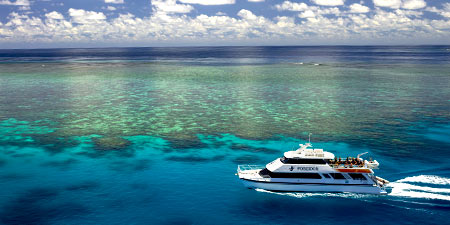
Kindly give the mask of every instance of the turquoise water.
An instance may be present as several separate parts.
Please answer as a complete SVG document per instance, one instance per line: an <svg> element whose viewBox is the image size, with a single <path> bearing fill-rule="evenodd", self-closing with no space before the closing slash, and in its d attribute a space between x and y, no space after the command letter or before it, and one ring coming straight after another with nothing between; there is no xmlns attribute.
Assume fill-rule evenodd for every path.
<svg viewBox="0 0 450 225"><path fill-rule="evenodd" d="M350 222L406 224L410 223L443 224L450 215L450 150L450 58L444 47L368 47L252 48L146 49L112 49L50 50L0 50L0 175L0 221L4 224L295 224L301 223L346 224ZM235 175L238 164L265 164L305 141L311 132L314 147L323 148L345 158L366 151L382 165L376 174L392 182L386 197L354 194L275 193L245 189Z"/></svg>

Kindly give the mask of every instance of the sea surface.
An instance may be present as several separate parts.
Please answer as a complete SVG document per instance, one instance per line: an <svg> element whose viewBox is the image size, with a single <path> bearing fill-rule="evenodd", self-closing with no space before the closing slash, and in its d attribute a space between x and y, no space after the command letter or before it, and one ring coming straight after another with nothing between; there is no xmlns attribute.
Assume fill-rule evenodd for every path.
<svg viewBox="0 0 450 225"><path fill-rule="evenodd" d="M0 224L296 224L447 224L450 216L450 46L320 46L302 47L206 47L0 50ZM235 175L238 164L265 164L307 141L309 132L314 147L324 149L344 158L364 152L381 163L376 175L391 181L385 196L344 193L279 193L246 189Z"/></svg>

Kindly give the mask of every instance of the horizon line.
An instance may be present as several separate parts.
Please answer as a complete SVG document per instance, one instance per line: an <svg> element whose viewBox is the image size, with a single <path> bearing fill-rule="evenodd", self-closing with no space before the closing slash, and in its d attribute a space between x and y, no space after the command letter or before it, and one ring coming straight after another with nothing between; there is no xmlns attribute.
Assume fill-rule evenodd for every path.
<svg viewBox="0 0 450 225"><path fill-rule="evenodd" d="M41 47L33 48L0 48L0 51L5 50L40 50L63 49L108 49L131 48L213 48L234 47L414 47L429 46L427 47L436 46L450 46L450 44L419 44L415 45L407 44L372 44L368 45L360 44L352 45L344 44L340 44L330 45L325 44L321 45L197 45L175 46L122 46L90 47L45 47L39 48Z"/></svg>

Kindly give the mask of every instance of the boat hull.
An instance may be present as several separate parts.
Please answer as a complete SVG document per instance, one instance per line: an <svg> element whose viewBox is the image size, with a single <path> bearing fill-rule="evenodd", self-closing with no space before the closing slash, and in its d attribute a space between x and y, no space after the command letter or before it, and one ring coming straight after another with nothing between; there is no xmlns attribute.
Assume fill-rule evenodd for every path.
<svg viewBox="0 0 450 225"><path fill-rule="evenodd" d="M270 191L289 192L343 192L371 194L387 194L386 191L375 185L336 184L326 184L300 183L274 182L254 181L245 179L241 179L243 183L247 188L256 189L261 189Z"/></svg>

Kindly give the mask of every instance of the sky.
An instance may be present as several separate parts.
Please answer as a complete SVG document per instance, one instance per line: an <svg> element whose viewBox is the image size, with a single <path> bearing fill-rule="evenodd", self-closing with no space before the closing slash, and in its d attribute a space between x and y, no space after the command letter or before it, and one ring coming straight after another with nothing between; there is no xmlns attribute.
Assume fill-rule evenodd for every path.
<svg viewBox="0 0 450 225"><path fill-rule="evenodd" d="M450 0L263 0L66 0L0 0L0 48L82 47L120 47L143 46L213 46L236 45L397 45L450 44Z"/></svg>

